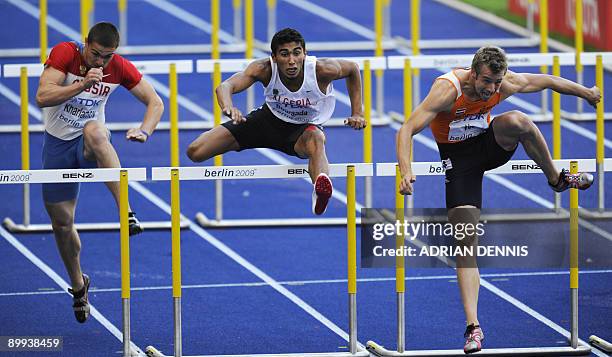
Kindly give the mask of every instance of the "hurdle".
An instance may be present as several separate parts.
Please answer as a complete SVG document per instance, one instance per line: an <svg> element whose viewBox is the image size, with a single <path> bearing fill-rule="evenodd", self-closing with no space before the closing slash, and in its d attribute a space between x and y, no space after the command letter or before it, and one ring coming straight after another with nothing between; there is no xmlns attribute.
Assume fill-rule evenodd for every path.
<svg viewBox="0 0 612 357"><path fill-rule="evenodd" d="M554 211L547 212L531 213L481 214L481 220L496 222L499 221L529 221L552 220L567 220L569 217L569 213L562 209L558 212ZM485 172L485 175L492 174L543 174L540 168L533 160L512 160L497 168ZM418 176L431 176L444 175L445 170L441 162L413 162L412 167L413 173ZM395 163L376 163L376 176L395 176ZM579 159L582 172L596 172L596 159ZM564 159L566 160L553 160L556 168L569 170L571 167L571 162L576 160ZM579 208L578 210L584 210Z"/></svg>
<svg viewBox="0 0 612 357"><path fill-rule="evenodd" d="M571 312L570 347L509 348L485 349L475 354L479 356L582 356L590 354L591 349L587 343L578 339L578 219L578 189L570 189L570 214L565 218L569 220L570 230L570 278ZM397 321L397 351L391 351L373 341L368 341L367 348L372 354L379 357L388 356L398 357L403 356L465 356L465 352L461 350L431 350L405 351L405 315L404 284L405 278L404 259L397 259L396 267ZM395 176L396 184L396 215L397 219L404 219L403 199L399 193L398 186L401 179L397 163L377 164L376 176ZM432 173L428 170L429 163L413 163L413 171L415 175L443 175L443 171ZM578 161L573 160L569 162L570 172L574 173L578 172ZM529 173L529 170L518 170L509 172L504 168L500 167L496 173ZM403 237L398 237L398 244L404 244ZM555 162L555 164L565 166L566 162ZM587 161L587 165L592 166L593 162ZM481 221L488 220L482 215Z"/></svg>
<svg viewBox="0 0 612 357"><path fill-rule="evenodd" d="M123 342L123 357L131 357L135 354L142 355L142 351L131 341L130 302L130 266L128 208L128 181L146 181L146 168L102 168L100 169L71 169L49 170L8 170L0 171L0 184L31 184L54 183L65 183L78 182L82 183L105 182L120 182L120 200L119 211L121 271L122 324Z"/></svg>
<svg viewBox="0 0 612 357"><path fill-rule="evenodd" d="M605 117L612 118L612 112L604 113L604 90L603 71L605 63L612 63L612 52L588 52L578 56L574 53L542 53L536 54L524 53L507 55L509 67L523 67L546 66L552 65L554 75L560 76L560 66L575 65L577 57L581 59L583 65L595 66L596 72L596 84L601 90L602 98L594 115L583 115L583 119L596 119L596 151L598 186L598 206L596 211L580 209L581 216L590 219L612 218L612 212L605 211L605 199L604 151L605 147L604 124ZM404 113L391 112L389 117L398 122L405 122L412 110L413 86L411 82L414 76L411 72L416 69L452 68L470 66L473 54L467 55L429 56L389 56L387 69L404 70ZM552 153L553 159L557 160L561 159L561 118L567 117L561 109L560 94L553 92L552 97L552 117L546 114L529 115L530 118L537 122L552 120L553 144ZM554 199L556 212L560 211L560 196L555 194Z"/></svg>
<svg viewBox="0 0 612 357"><path fill-rule="evenodd" d="M233 227L319 225L341 225L346 224L346 219L333 217L313 218L283 218L261 219L223 219L223 204L222 181L216 181L215 186L215 218L210 218L202 212L196 213L196 220L202 227ZM384 70L386 66L386 57L351 57L343 59L357 63L363 72L364 104L364 117L366 124L363 133L363 163L372 163L372 126L388 124L389 118L371 118L372 110L371 89L372 85L371 70ZM212 79L214 114L214 125L221 125L221 111L216 102L215 88L221 83L221 77L223 73L231 73L244 70L252 61L247 59L230 59L226 60L197 60L196 65L196 73L212 73ZM367 206L372 204L372 184L371 177L366 177L365 202ZM343 118L333 118L324 125L335 126L345 126ZM222 155L217 155L215 159L215 166L222 167Z"/></svg>
<svg viewBox="0 0 612 357"><path fill-rule="evenodd" d="M181 295L180 235L180 231L176 226L180 218L180 180L215 180L238 179L271 179L308 178L305 165L264 165L260 166L193 167L153 167L152 172L152 181L171 181L171 210L173 226L172 235L173 295L174 321L174 357L182 357ZM349 343L350 352L308 353L299 353L281 354L285 356L303 357L329 356L335 357L354 356L369 356L368 352L358 344L357 338L356 263L357 255L356 226L357 222L356 211L356 197L355 178L359 176L369 177L373 175L373 165L360 163L353 164L335 164L330 167L330 177L347 177L347 213L346 224L347 228L348 272L349 334L345 338ZM153 346L148 346L145 351L149 357L166 357ZM265 355L250 354L242 356L281 356L281 355Z"/></svg>
<svg viewBox="0 0 612 357"><path fill-rule="evenodd" d="M171 162L178 165L178 111L176 102L177 90L177 73L193 73L193 62L189 60L179 61L134 61L134 65L143 73L152 74L169 74L169 81L174 88L170 92L171 112L170 119L171 135ZM29 133L31 132L29 122L28 77L39 77L44 69L42 64L36 63L29 64L16 64L4 65L3 77L20 77L20 99L21 121L19 128L21 135L21 152L22 170L30 170L30 156ZM48 232L53 230L50 224L31 224L30 219L30 193L29 184L25 183L23 194L23 203L24 211L21 225L9 217L4 217L3 224L9 231L16 233L25 232ZM97 223L75 223L77 229L83 231L96 231L117 230L121 228L117 222L101 222ZM144 229L171 229L171 221L150 221L141 223ZM122 123L125 127L130 128L140 125L139 123ZM44 125L40 124L40 129L44 132ZM186 227L185 221L181 227ZM40 117L35 117L40 121Z"/></svg>

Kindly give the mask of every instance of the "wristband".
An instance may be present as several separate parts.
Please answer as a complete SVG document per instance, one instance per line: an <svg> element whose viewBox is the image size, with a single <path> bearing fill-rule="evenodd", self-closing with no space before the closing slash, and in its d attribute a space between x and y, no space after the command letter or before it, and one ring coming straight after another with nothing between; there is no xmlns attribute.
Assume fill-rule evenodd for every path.
<svg viewBox="0 0 612 357"><path fill-rule="evenodd" d="M145 135L148 140L149 137L151 135L144 130L140 129L140 132Z"/></svg>

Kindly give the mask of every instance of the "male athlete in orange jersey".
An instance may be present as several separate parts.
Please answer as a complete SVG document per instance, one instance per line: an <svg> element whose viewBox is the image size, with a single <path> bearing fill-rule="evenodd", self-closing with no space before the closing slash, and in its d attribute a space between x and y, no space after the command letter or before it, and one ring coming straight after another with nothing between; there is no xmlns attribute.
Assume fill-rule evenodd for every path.
<svg viewBox="0 0 612 357"><path fill-rule="evenodd" d="M453 223L478 223L482 198L482 181L484 172L502 165L510 160L520 142L528 155L541 167L552 189L558 192L571 188L585 189L591 186L594 177L587 173L571 174L564 170L560 172L554 166L545 139L537 127L525 114L518 111L506 112L491 119L490 112L494 106L514 94L540 91L546 89L583 98L594 107L600 100L600 90L596 87L588 88L563 78L544 74L515 73L507 70L506 53L499 47L487 46L479 49L473 59L471 68L454 70L441 76L434 82L428 95L413 112L409 120L403 125L398 134L397 153L401 173L400 194L412 195L415 178L412 172L410 156L412 136L418 133L429 124L438 146L441 159L446 170L446 203L449 221ZM467 321L465 353L473 353L481 350L484 337L477 316L477 308L480 277L474 257L457 257L457 277ZM478 244L474 238L469 244Z"/></svg>

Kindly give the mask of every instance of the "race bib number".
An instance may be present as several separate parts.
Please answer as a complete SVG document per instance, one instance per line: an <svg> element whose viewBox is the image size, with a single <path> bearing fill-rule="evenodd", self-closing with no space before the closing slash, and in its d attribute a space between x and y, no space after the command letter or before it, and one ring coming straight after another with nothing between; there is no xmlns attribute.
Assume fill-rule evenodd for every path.
<svg viewBox="0 0 612 357"><path fill-rule="evenodd" d="M448 141L452 142L455 141L462 141L481 134L488 128L488 124L487 120L489 113L478 113L476 114L468 115L464 118L452 121L449 125Z"/></svg>

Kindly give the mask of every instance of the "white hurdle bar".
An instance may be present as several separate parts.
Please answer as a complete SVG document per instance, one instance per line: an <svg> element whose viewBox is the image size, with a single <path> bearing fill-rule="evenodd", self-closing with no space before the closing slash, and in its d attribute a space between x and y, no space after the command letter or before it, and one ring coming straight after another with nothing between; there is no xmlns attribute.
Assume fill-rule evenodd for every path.
<svg viewBox="0 0 612 357"><path fill-rule="evenodd" d="M168 74L170 63L176 64L176 70L177 74L186 74L194 72L192 60L161 60L157 61L134 61L132 62L142 74ZM44 69L43 64L37 63L26 63L24 64L5 64L3 74L5 78L11 78L20 77L20 68L26 67L28 77L39 77ZM196 121L187 121L179 122L179 129L208 129L212 127L212 123L205 121L200 120ZM135 122L106 122L105 126L112 131L127 130L139 125L141 123ZM17 133L21 131L21 126L17 124L0 125L0 133ZM29 126L29 132L44 132L44 124L35 124ZM170 127L170 123L164 121L159 124L157 130L168 130Z"/></svg>
<svg viewBox="0 0 612 357"><path fill-rule="evenodd" d="M310 353L268 354L248 354L239 357L254 356L260 357L271 356L283 356L304 357L327 356L333 357L370 356L369 352L357 340L357 301L356 297L357 287L356 279L357 269L356 194L355 176L373 176L373 168L371 164L335 164L330 169L330 176L347 178L346 188L347 202L346 214L347 240L347 285L349 312L349 329L348 336L344 337L349 344L349 352ZM266 165L262 166L193 167L153 167L152 172L152 181L171 181L171 202L173 221L178 224L180 213L180 180L214 180L303 178L308 176L305 165ZM182 357L181 295L180 230L173 227L172 240L174 320L174 357ZM165 357L162 353L153 346L148 346L145 353L150 357ZM236 357L240 355L230 355Z"/></svg>
<svg viewBox="0 0 612 357"><path fill-rule="evenodd" d="M131 341L130 302L130 264L128 210L128 181L146 181L146 168L103 168L101 169L71 169L49 170L8 170L0 171L0 184L29 184L52 183L65 183L120 182L120 197L119 218L120 231L121 263L121 283L122 313L123 357L130 357L136 355L142 355L142 351Z"/></svg>
<svg viewBox="0 0 612 357"><path fill-rule="evenodd" d="M181 180L216 180L239 179L269 179L274 178L278 179L297 178L308 179L308 165L264 165L262 166L219 166L187 167L181 168ZM282 218L260 219L230 219L216 220L208 218L203 212L197 212L195 219L202 227L246 227L269 226L297 226L320 225L343 225L347 223L346 218L339 217L331 218ZM330 164L329 177L346 177L346 165L351 165L355 167L355 177L373 177L373 164L355 163L353 164ZM157 180L170 174L171 167L153 168L153 180ZM361 223L361 217L357 217L357 224Z"/></svg>
<svg viewBox="0 0 612 357"><path fill-rule="evenodd" d="M145 74L166 74L170 73L170 67L172 63L176 66L176 73L193 73L193 60L169 60L167 61L136 61L132 62L138 70ZM30 224L29 220L29 190L24 191L24 210L28 210L24 215L27 219L24 218L23 224L16 223L12 218L6 217L3 221L4 226L10 231L15 233L26 232L48 232L53 230L50 224ZM44 69L43 64L37 63L30 63L28 64L10 64L4 65L4 77L21 77L21 69L25 68L27 77L39 77L42 73ZM77 230L88 231L98 231L115 230L119 229L119 224L112 222L102 222L98 223L78 223L75 225ZM144 221L140 223L144 229L171 229L171 221ZM116 130L118 126L125 129L140 126L138 122L130 123L105 123L109 129ZM16 125L6 131L0 129L0 132L15 132L14 129L18 132L22 131L22 125ZM37 126L40 131L44 131L44 125ZM186 228L188 222L182 222L181 227ZM28 133L32 126L28 125Z"/></svg>
<svg viewBox="0 0 612 357"><path fill-rule="evenodd" d="M387 58L387 69L403 69L405 60L409 58L412 69L428 69L470 67L474 54L467 54L463 55L445 55L389 56ZM554 57L559 57L559 66L573 66L576 62L576 54L571 52L551 53L511 53L507 54L508 64L509 68L520 67L528 67L549 66L553 65ZM588 66L596 66L596 55L601 55L604 64L612 64L612 52L583 52L580 57L583 65ZM573 113L561 111L562 117L571 120L596 120L596 114L580 113ZM553 115L540 114L529 114L534 121L548 121ZM604 113L605 118L612 118L612 112Z"/></svg>
<svg viewBox="0 0 612 357"><path fill-rule="evenodd" d="M569 222L570 230L569 239L570 253L570 283L571 309L570 346L564 347L506 348L486 349L474 354L480 356L586 356L591 354L590 346L578 338L578 227L578 189L569 189L570 214L564 218ZM397 352L387 349L373 341L368 341L367 348L374 356L381 357L438 356L465 356L465 352L461 350L405 350L405 331L404 268L403 260L398 260L396 264L397 319ZM400 202L396 209L396 219L402 219L406 217L401 203L403 200L397 191L401 177L397 163L377 165L377 174L385 176L395 176L396 202ZM498 174L527 173L535 173L541 171L531 160L516 160L488 172ZM414 163L413 168L414 175L444 175L443 166L437 163ZM578 172L578 160L559 160L554 163L558 168L564 168L569 165L571 174ZM594 160L581 160L587 166L579 169L581 171L588 171L595 168ZM397 238L403 241L403 236ZM482 216L480 220L485 220Z"/></svg>
<svg viewBox="0 0 612 357"><path fill-rule="evenodd" d="M485 221L495 222L500 221L529 221L552 220L567 220L569 216L569 212L565 210L560 210L557 212L553 210L549 212L533 213L508 213L504 214L494 213L481 215L481 219ZM497 168L485 172L485 175L492 174L543 174L540 168L533 160L512 160ZM445 170L441 162L413 162L412 167L413 173L417 176L426 176L445 175ZM566 159L562 160L552 160L558 169L565 169L569 171L571 161L578 161L581 172L597 172L596 159L579 159L575 160ZM395 176L395 169L396 163L378 163L376 166L376 176ZM579 210L581 216L585 218L598 218L589 216L595 214L585 209L581 208ZM607 159L609 171L612 171L612 159ZM541 184L546 185L546 179L544 178Z"/></svg>

